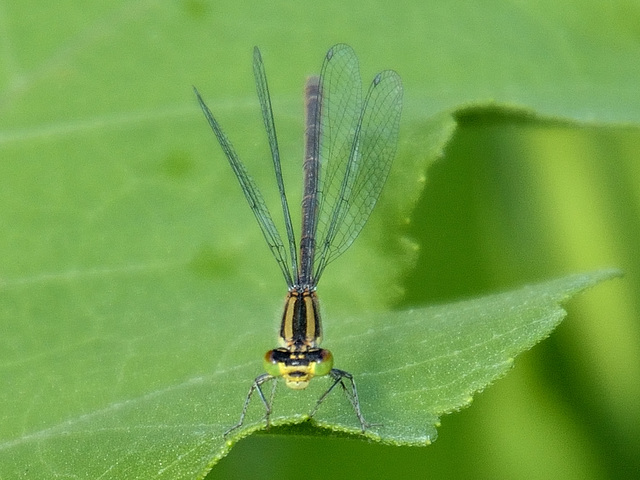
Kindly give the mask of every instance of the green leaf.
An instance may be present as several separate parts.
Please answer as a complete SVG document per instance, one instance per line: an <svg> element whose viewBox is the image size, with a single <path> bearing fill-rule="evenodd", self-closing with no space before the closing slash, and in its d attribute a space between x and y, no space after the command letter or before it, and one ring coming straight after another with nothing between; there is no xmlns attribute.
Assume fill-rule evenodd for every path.
<svg viewBox="0 0 640 480"><path fill-rule="evenodd" d="M605 270L589 274L575 275L507 292L452 304L381 314L362 315L340 320L340 336L331 339L331 347L340 368L345 368L356 376L362 409L373 426L364 434L371 439L399 445L425 445L435 440L439 417L468 405L474 393L479 392L510 369L515 357L548 336L567 314L559 305L583 290L621 273L615 270ZM279 388L271 423L275 426L305 419L329 383L327 379L314 381L315 385L303 393ZM319 425L337 431L359 433L360 425L349 403L338 393L332 393L334 398L324 402L312 420ZM241 437L264 427L264 407L256 397L251 420L246 421L242 433L233 436ZM251 376L250 366L244 374ZM235 408L238 415L241 402Z"/></svg>
<svg viewBox="0 0 640 480"><path fill-rule="evenodd" d="M402 75L407 93L400 151L381 202L355 247L327 271L320 292L325 310L327 345L335 351L339 366L356 372L366 415L374 422L385 415L369 402L385 385L372 385L373 372L390 368L389 359L376 357L376 350L357 357L348 333L363 324L375 340L372 311L382 311L402 296L401 285L417 246L397 233L409 221L422 222L426 213L411 210L425 183L425 168L439 156L456 129L452 114L461 107L512 106L541 115L579 121L636 123L640 120L636 29L638 8L618 2L492 2L460 4L448 2L381 2L368 11L365 21L345 27L344 14L352 6L343 2L300 3L282 2L150 2L134 2L59 2L35 7L27 2L5 2L0 8L1 63L0 76L0 374L0 476L140 478L190 478L201 474L210 460L226 451L219 433L236 422L249 382L260 370L260 357L273 345L284 286L229 170L193 99L190 85L198 85L260 185L272 185L263 161L266 152L251 72L250 48L256 43L263 49L289 185L298 185L302 128L302 84L305 75L317 71L327 47L339 40L351 43L359 54L367 80L381 68L394 68ZM279 391L276 418L287 422L287 399L298 402L294 419L302 420L323 386L321 382L307 393ZM318 421L353 428L353 415L335 394L318 414ZM401 437L423 442L430 432L413 424ZM381 435L395 423L389 419L371 435ZM256 426L262 412L253 404L251 415Z"/></svg>
<svg viewBox="0 0 640 480"><path fill-rule="evenodd" d="M86 326L82 340L62 341L59 348L43 350L41 354L4 363L5 380L12 388L3 391L3 432L7 432L0 448L0 474L13 477L25 472L79 472L91 479L107 472L114 478L187 478L203 472L212 457L221 458L233 442L224 440L222 433L237 420L249 382L259 371L259 362L245 357L259 358L254 346L266 343L264 329L248 329L239 321L222 321L206 329L191 317L194 311L204 308L193 299L207 292L197 291L190 302L177 302L173 295L189 297L187 292L172 292L160 283L149 282L154 291L138 291L136 296L127 292L146 284L144 275L119 273L91 279L74 274L64 279L47 279L47 288L28 287L43 295L49 290L48 304L77 302L64 293L72 283L100 283L108 293L103 300L128 299L131 314L121 319L104 312ZM344 318L332 329L331 347L340 364L356 375L363 411L376 424L365 434L369 438L397 444L427 444L434 440L439 416L467 405L475 393L506 372L515 356L548 335L566 314L558 304L585 288L618 274L614 270L577 275L511 292L450 305ZM306 392L279 390L271 422L275 425L303 421L328 383L319 378ZM358 432L359 425L347 401L334 393L322 406L314 420L320 425L339 431ZM159 304L170 321L150 330L140 299ZM264 427L262 405L255 401L237 438ZM233 312L238 319L250 313L234 298L218 297L210 316L217 317L217 310ZM28 340L25 330L9 338L17 356L19 339ZM171 276L193 289L197 284L175 270ZM43 336L45 327L22 322L23 327ZM208 372L206 358L213 356L219 362ZM191 366L200 363L199 372ZM85 312L91 318L96 312Z"/></svg>

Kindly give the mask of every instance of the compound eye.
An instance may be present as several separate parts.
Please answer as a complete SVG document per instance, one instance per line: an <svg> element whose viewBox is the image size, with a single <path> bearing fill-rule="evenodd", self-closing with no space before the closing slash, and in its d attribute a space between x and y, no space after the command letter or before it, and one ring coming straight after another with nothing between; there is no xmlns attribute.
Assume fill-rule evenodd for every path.
<svg viewBox="0 0 640 480"><path fill-rule="evenodd" d="M314 374L317 376L321 376L329 374L333 367L333 357L332 353L328 350L322 349L318 358L315 363L315 369Z"/></svg>
<svg viewBox="0 0 640 480"><path fill-rule="evenodd" d="M274 350L270 350L265 354L263 362L263 366L266 372L271 376L276 377L281 375L280 367L277 361L274 357Z"/></svg>

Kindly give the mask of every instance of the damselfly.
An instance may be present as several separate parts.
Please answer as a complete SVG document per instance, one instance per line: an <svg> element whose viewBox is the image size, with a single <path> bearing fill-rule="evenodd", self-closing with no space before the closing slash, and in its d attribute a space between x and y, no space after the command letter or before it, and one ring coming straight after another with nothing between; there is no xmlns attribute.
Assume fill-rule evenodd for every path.
<svg viewBox="0 0 640 480"><path fill-rule="evenodd" d="M236 176L266 240L285 278L288 288L279 336L279 347L267 352L264 358L265 373L255 378L244 403L239 422L224 434L229 433L243 424L252 396L256 391L265 407L267 426L271 412L273 395L268 401L261 387L267 382L283 377L287 386L293 389L305 389L314 376L330 376L332 384L319 399L310 414L311 418L330 392L339 384L349 400L364 432L369 425L361 412L355 381L350 373L333 367L333 357L330 351L319 347L322 330L316 287L325 267L343 253L359 234L374 208L387 177L395 154L402 103L402 84L397 72L386 70L375 75L364 100L357 56L349 45L339 44L331 48L325 56L320 75L308 78L305 89L306 116L303 194L302 205L302 227L299 249L293 228L281 168L280 156L265 70L259 48L254 48L253 69L281 202L286 232L286 247L262 195L215 118L196 89L197 99Z"/></svg>

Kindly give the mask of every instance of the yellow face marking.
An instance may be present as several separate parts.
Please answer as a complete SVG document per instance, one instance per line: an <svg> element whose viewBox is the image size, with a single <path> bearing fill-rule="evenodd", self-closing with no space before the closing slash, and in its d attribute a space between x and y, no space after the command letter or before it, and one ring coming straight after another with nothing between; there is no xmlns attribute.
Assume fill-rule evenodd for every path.
<svg viewBox="0 0 640 480"><path fill-rule="evenodd" d="M309 365L302 367L298 366L294 367L281 363L279 365L281 374L285 380L285 383L287 387L298 390L304 389L308 386L311 379L313 378L315 369L315 362L311 362Z"/></svg>
<svg viewBox="0 0 640 480"><path fill-rule="evenodd" d="M289 351L285 348L279 348L266 353L264 359L264 367L268 374L274 377L282 376L285 380L287 387L294 389L303 389L307 387L311 379L315 376L323 376L328 374L332 371L333 365L333 357L330 351L316 348L298 352L293 352Z"/></svg>

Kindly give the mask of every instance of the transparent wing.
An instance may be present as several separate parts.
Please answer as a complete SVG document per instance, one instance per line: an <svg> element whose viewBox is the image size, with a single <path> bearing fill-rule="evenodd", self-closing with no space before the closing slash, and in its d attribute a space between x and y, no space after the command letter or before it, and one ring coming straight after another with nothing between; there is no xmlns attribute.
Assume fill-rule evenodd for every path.
<svg viewBox="0 0 640 480"><path fill-rule="evenodd" d="M321 100L321 115L320 166L318 194L319 211L316 229L316 254L314 272L314 282L319 281L319 274L325 267L318 268L327 252L326 245L330 243L337 225L332 220L336 206L339 202L340 193L349 162L353 141L362 110L362 86L357 55L349 45L339 44L331 48L325 57L320 76Z"/></svg>
<svg viewBox="0 0 640 480"><path fill-rule="evenodd" d="M397 72L387 70L376 75L360 109L356 100L342 102L346 113L342 113L339 108L331 107L332 97L337 94L331 90L345 88L350 92L354 89L355 75L341 74L337 67L344 68L337 63L335 72L330 58L322 72L343 80L329 82L323 92L330 104L322 113L322 126L331 125L322 135L330 134L321 141L326 172L321 188L323 192L323 206L317 229L317 250L314 279L317 283L326 265L343 253L354 241L368 219L378 199L389 172L395 154L402 106L402 82ZM357 69L357 59L348 61L348 70ZM357 119L353 127L354 107ZM338 132L331 131L337 124ZM358 74L358 89L361 89Z"/></svg>
<svg viewBox="0 0 640 480"><path fill-rule="evenodd" d="M322 246L327 243L331 234L330 228L332 215L338 200L341 187L349 161L353 141L362 110L362 85L357 55L349 45L339 44L330 49L325 58L320 75L321 109L320 171L318 193L319 212L316 229L316 252L322 252Z"/></svg>
<svg viewBox="0 0 640 480"><path fill-rule="evenodd" d="M272 109L265 70L261 55L258 47L254 47L254 56L253 63L254 75L264 123L270 147L274 171L280 196L287 237L289 245L290 255L291 261L290 265L293 278L297 278L297 270L298 266L296 242L283 179L278 145Z"/></svg>
<svg viewBox="0 0 640 480"><path fill-rule="evenodd" d="M287 262L287 250L275 225L262 195L257 186L238 157L232 145L222 130L220 126L196 89L194 88L200 106L229 162L235 174L252 211L256 218L269 247L278 263L289 287L293 285L293 279L291 270Z"/></svg>

